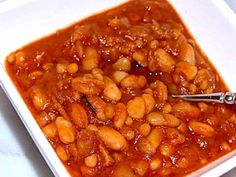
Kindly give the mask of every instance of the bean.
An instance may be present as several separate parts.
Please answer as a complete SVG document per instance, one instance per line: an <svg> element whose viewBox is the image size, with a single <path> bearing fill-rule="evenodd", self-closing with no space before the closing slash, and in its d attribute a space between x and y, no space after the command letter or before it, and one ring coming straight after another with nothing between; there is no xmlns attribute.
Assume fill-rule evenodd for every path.
<svg viewBox="0 0 236 177"><path fill-rule="evenodd" d="M145 114L146 114L150 113L153 109L155 105L155 100L151 94L143 94L140 96L144 99L145 105L145 109L146 107L145 111L146 109Z"/></svg>
<svg viewBox="0 0 236 177"><path fill-rule="evenodd" d="M172 78L175 84L181 84L181 82L183 79L181 75L179 74L174 74L173 73Z"/></svg>
<svg viewBox="0 0 236 177"><path fill-rule="evenodd" d="M40 127L43 127L46 126L49 122L50 124L51 118L52 117L48 116L50 115L45 112L42 112L41 114L36 117L36 120Z"/></svg>
<svg viewBox="0 0 236 177"><path fill-rule="evenodd" d="M131 68L131 63L129 59L124 57L119 59L112 65L112 66L114 70L124 71L129 72Z"/></svg>
<svg viewBox="0 0 236 177"><path fill-rule="evenodd" d="M57 134L57 129L54 123L51 123L42 128L42 130L44 134L47 138L54 138Z"/></svg>
<svg viewBox="0 0 236 177"><path fill-rule="evenodd" d="M118 18L116 17L110 20L108 25L114 29L116 30L123 25L121 25L121 20Z"/></svg>
<svg viewBox="0 0 236 177"><path fill-rule="evenodd" d="M143 93L153 95L153 90L151 88L147 88L143 90Z"/></svg>
<svg viewBox="0 0 236 177"><path fill-rule="evenodd" d="M40 89L40 88L36 88L32 90L31 93L31 98L35 108L39 110L44 110L48 104L49 100L48 102L48 99L43 91L43 90Z"/></svg>
<svg viewBox="0 0 236 177"><path fill-rule="evenodd" d="M157 80L155 83L155 88L153 92L153 94L154 98L157 103L165 103L168 98L168 90L166 85L162 82Z"/></svg>
<svg viewBox="0 0 236 177"><path fill-rule="evenodd" d="M187 62L193 65L195 65L196 64L195 55L193 47L189 44L187 43L185 43L181 45L180 50L178 56L180 60Z"/></svg>
<svg viewBox="0 0 236 177"><path fill-rule="evenodd" d="M85 165L81 165L80 168L80 169L82 176L87 176L85 177L89 176L87 177L95 176L96 174L96 170L94 170L94 168L89 167Z"/></svg>
<svg viewBox="0 0 236 177"><path fill-rule="evenodd" d="M198 106L200 110L200 112L206 112L208 108L208 105L207 104L203 102L199 102L198 105Z"/></svg>
<svg viewBox="0 0 236 177"><path fill-rule="evenodd" d="M119 22L115 24L118 24L123 27L129 28L131 25L129 21L129 18L125 17L121 17L120 19L119 17ZM115 18L116 18L116 17L115 16Z"/></svg>
<svg viewBox="0 0 236 177"><path fill-rule="evenodd" d="M177 129L173 128L168 128L164 131L166 131L166 137L170 140L171 144L175 145L177 144L181 144L185 142L185 136L178 131Z"/></svg>
<svg viewBox="0 0 236 177"><path fill-rule="evenodd" d="M166 125L170 127L176 127L180 124L180 120L173 115L171 114L164 114L164 117L166 121Z"/></svg>
<svg viewBox="0 0 236 177"><path fill-rule="evenodd" d="M107 99L111 101L118 101L120 100L122 96L122 92L120 91L118 87L114 81L107 77L104 77L105 89L104 87L103 94L106 99Z"/></svg>
<svg viewBox="0 0 236 177"><path fill-rule="evenodd" d="M123 127L120 131L123 136L128 140L130 140L134 139L135 135L135 132L131 129L133 128L127 127Z"/></svg>
<svg viewBox="0 0 236 177"><path fill-rule="evenodd" d="M84 70L91 71L93 69L98 67L99 60L99 56L98 55L97 50L91 47L87 47L86 49L85 47L84 53L84 57L82 61L82 65Z"/></svg>
<svg viewBox="0 0 236 177"><path fill-rule="evenodd" d="M62 161L66 161L69 160L69 157L64 147L62 146L58 146L55 150L58 156Z"/></svg>
<svg viewBox="0 0 236 177"><path fill-rule="evenodd" d="M81 128L86 128L88 124L88 117L86 112L82 106L78 103L74 103L70 105L70 115L74 124L78 127Z"/></svg>
<svg viewBox="0 0 236 177"><path fill-rule="evenodd" d="M209 125L201 122L194 121L190 121L188 124L190 130L198 134L203 135L207 137L211 137L214 136L215 132L213 128Z"/></svg>
<svg viewBox="0 0 236 177"><path fill-rule="evenodd" d="M94 79L94 76L90 73L86 73L82 76L85 78Z"/></svg>
<svg viewBox="0 0 236 177"><path fill-rule="evenodd" d="M158 48L159 44L158 40L154 40L150 42L149 47L154 50Z"/></svg>
<svg viewBox="0 0 236 177"><path fill-rule="evenodd" d="M168 85L169 93L172 94L178 94L179 93L177 85L173 83L172 83Z"/></svg>
<svg viewBox="0 0 236 177"><path fill-rule="evenodd" d="M206 88L208 89L204 90L204 94L209 94L213 93L214 89L213 91L213 88Z"/></svg>
<svg viewBox="0 0 236 177"><path fill-rule="evenodd" d="M236 114L234 114L229 117L229 122L234 123L232 124L236 124Z"/></svg>
<svg viewBox="0 0 236 177"><path fill-rule="evenodd" d="M149 62L148 66L151 71L156 71L158 70L162 72L169 73L173 71L175 66L175 61L170 54L169 54L164 50L160 48L158 49L154 52L154 55Z"/></svg>
<svg viewBox="0 0 236 177"><path fill-rule="evenodd" d="M78 91L83 94L88 95L96 95L102 92L104 88L104 82L96 79L84 77L77 77L73 79L72 80L71 85L73 89L74 89Z"/></svg>
<svg viewBox="0 0 236 177"><path fill-rule="evenodd" d="M147 138L150 142L152 147L156 150L160 144L163 138L163 134L161 129L155 128L153 129L152 129L150 133L147 137Z"/></svg>
<svg viewBox="0 0 236 177"><path fill-rule="evenodd" d="M188 88L189 84L189 82L185 80L182 80L180 83L181 86L187 88Z"/></svg>
<svg viewBox="0 0 236 177"><path fill-rule="evenodd" d="M75 130L72 123L64 118L62 117L57 117L55 121L56 126L58 130L60 140L65 144L68 144L74 142L75 138Z"/></svg>
<svg viewBox="0 0 236 177"><path fill-rule="evenodd" d="M131 117L129 116L127 116L125 123L127 125L132 125L133 123L133 121Z"/></svg>
<svg viewBox="0 0 236 177"><path fill-rule="evenodd" d="M176 66L175 73L179 75L182 75L187 81L191 81L192 80L196 77L197 73L197 67L187 62L182 62L182 61L176 64Z"/></svg>
<svg viewBox="0 0 236 177"><path fill-rule="evenodd" d="M99 128L97 134L106 145L113 150L120 151L124 150L127 146L127 143L124 137L117 131L112 128L104 126L100 127Z"/></svg>
<svg viewBox="0 0 236 177"><path fill-rule="evenodd" d="M163 115L164 114L162 114L158 112L153 112L147 115L147 120L151 125L158 126L163 126L167 124L167 123Z"/></svg>
<svg viewBox="0 0 236 177"><path fill-rule="evenodd" d="M140 87L137 81L137 76L133 75L129 75L127 76L123 79L121 81L120 85L124 88L140 88Z"/></svg>
<svg viewBox="0 0 236 177"><path fill-rule="evenodd" d="M162 163L162 160L158 158L152 158L150 162L150 169L152 170L156 170L161 167Z"/></svg>
<svg viewBox="0 0 236 177"><path fill-rule="evenodd" d="M98 129L96 125L92 124L88 124L88 127L87 125L86 130L88 130L94 132L98 131Z"/></svg>
<svg viewBox="0 0 236 177"><path fill-rule="evenodd" d="M179 31L180 32L177 38L174 43L174 48L175 50L179 50L179 48L180 48L182 44L187 42L187 40L184 34L183 34Z"/></svg>
<svg viewBox="0 0 236 177"><path fill-rule="evenodd" d="M194 84L199 87L199 88L203 90L208 90L206 89L211 88L215 86L216 79L215 74L211 71L204 68L198 71L196 76L194 80Z"/></svg>
<svg viewBox="0 0 236 177"><path fill-rule="evenodd" d="M66 72L67 70L67 65L66 64L58 63L56 66L56 70L58 74L62 74Z"/></svg>
<svg viewBox="0 0 236 177"><path fill-rule="evenodd" d="M206 80L202 81L199 85L200 89L205 90L210 86L208 86L208 82L209 81Z"/></svg>
<svg viewBox="0 0 236 177"><path fill-rule="evenodd" d="M82 156L87 156L92 152L94 148L92 147L94 147L93 142L90 141L92 140L89 140L78 138L76 144L77 150L79 155Z"/></svg>
<svg viewBox="0 0 236 177"><path fill-rule="evenodd" d="M100 69L99 68L95 68L91 70L93 71L91 72L94 78L102 81L103 79L104 72Z"/></svg>
<svg viewBox="0 0 236 177"><path fill-rule="evenodd" d="M114 71L112 75L112 77L114 81L116 84L120 84L121 81L127 76L128 76L128 73L124 71Z"/></svg>
<svg viewBox="0 0 236 177"><path fill-rule="evenodd" d="M162 155L166 157L170 157L173 153L174 150L173 149L172 145L168 143L162 143L160 146L160 151Z"/></svg>
<svg viewBox="0 0 236 177"><path fill-rule="evenodd" d="M97 154L93 154L89 156L84 159L85 165L92 168L97 166L98 159Z"/></svg>
<svg viewBox="0 0 236 177"><path fill-rule="evenodd" d="M145 76L141 75L139 76L138 77L138 83L140 87L141 88L142 88L147 84L147 80L146 80Z"/></svg>
<svg viewBox="0 0 236 177"><path fill-rule="evenodd" d="M112 174L111 177L134 177L136 176L131 168L126 164L123 164L121 163L115 166Z"/></svg>
<svg viewBox="0 0 236 177"><path fill-rule="evenodd" d="M25 52L19 51L15 53L15 59L16 65L18 65L25 61L26 58L24 53Z"/></svg>
<svg viewBox="0 0 236 177"><path fill-rule="evenodd" d="M145 113L145 103L143 98L141 97L135 97L134 99L130 100L127 104L127 109L129 116L135 119L142 119Z"/></svg>
<svg viewBox="0 0 236 177"><path fill-rule="evenodd" d="M43 72L39 71L33 71L33 72L29 74L29 78L32 80L34 80L40 78L43 74Z"/></svg>
<svg viewBox="0 0 236 177"><path fill-rule="evenodd" d="M68 73L73 74L77 72L78 70L78 65L76 63L72 63L66 66L68 67L66 68Z"/></svg>
<svg viewBox="0 0 236 177"><path fill-rule="evenodd" d="M195 94L197 90L197 86L193 84L189 84L188 89L191 94Z"/></svg>
<svg viewBox="0 0 236 177"><path fill-rule="evenodd" d="M113 121L116 128L121 128L124 124L126 120L127 116L126 106L122 103L119 103L115 105L115 109L114 114Z"/></svg>
<svg viewBox="0 0 236 177"><path fill-rule="evenodd" d="M147 81L145 77L143 76L133 75L129 75L125 77L121 82L122 83L120 83L123 88L130 88L137 89L142 88L146 85Z"/></svg>
<svg viewBox="0 0 236 177"><path fill-rule="evenodd" d="M113 159L117 162L119 162L123 160L124 159L124 155L125 154L121 153L114 152L112 155Z"/></svg>
<svg viewBox="0 0 236 177"><path fill-rule="evenodd" d="M162 112L165 113L170 113L172 109L172 107L170 103L165 103L165 104L162 109Z"/></svg>
<svg viewBox="0 0 236 177"><path fill-rule="evenodd" d="M13 64L15 61L15 54L13 53L11 54L7 57L7 59L8 63Z"/></svg>
<svg viewBox="0 0 236 177"><path fill-rule="evenodd" d="M220 146L220 149L226 151L230 151L231 149L228 143L226 142L222 142Z"/></svg>
<svg viewBox="0 0 236 177"><path fill-rule="evenodd" d="M105 109L105 115L107 119L112 119L114 115L115 110L115 106L113 104L107 103Z"/></svg>
<svg viewBox="0 0 236 177"><path fill-rule="evenodd" d="M141 124L139 128L139 131L141 135L146 136L150 133L151 129L151 126L149 124L145 123L143 124Z"/></svg>
<svg viewBox="0 0 236 177"><path fill-rule="evenodd" d="M142 137L138 139L137 144L137 148L141 153L151 155L155 153L156 151L156 149L152 146L151 142L146 138Z"/></svg>
<svg viewBox="0 0 236 177"><path fill-rule="evenodd" d="M178 117L186 117L187 119L191 119L196 118L200 116L200 112L198 108L197 107L190 104L190 103L185 102L182 102L178 103L174 105L173 105L172 109L172 113Z"/></svg>
<svg viewBox="0 0 236 177"><path fill-rule="evenodd" d="M177 128L180 132L185 133L187 131L187 127L186 123L181 123Z"/></svg>
<svg viewBox="0 0 236 177"><path fill-rule="evenodd" d="M140 51L135 51L132 56L135 61L140 65L143 67L146 67L148 65L147 56L146 58L145 53L139 50Z"/></svg>
<svg viewBox="0 0 236 177"><path fill-rule="evenodd" d="M137 160L139 161L134 161L136 162L132 164L132 167L137 174L141 176L144 176L147 171L149 166L148 162L147 162L143 160Z"/></svg>

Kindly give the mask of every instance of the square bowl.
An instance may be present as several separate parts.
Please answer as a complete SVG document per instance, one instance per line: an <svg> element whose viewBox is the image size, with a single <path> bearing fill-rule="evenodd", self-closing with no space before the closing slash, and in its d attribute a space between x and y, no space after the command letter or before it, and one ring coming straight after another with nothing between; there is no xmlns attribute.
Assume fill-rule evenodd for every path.
<svg viewBox="0 0 236 177"><path fill-rule="evenodd" d="M66 169L61 162L53 149L44 136L42 132L17 90L13 83L7 74L4 64L6 56L11 52L37 39L54 32L59 29L66 27L81 19L94 14L95 12L99 12L127 1L123 0L110 1L110 0L91 1L75 0L53 0L49 1L45 0L24 0L22 1L10 0L0 3L0 20L1 24L0 33L0 83L35 143L39 149L55 176L70 176ZM234 49L236 38L236 16L231 10L223 1L205 0L169 0L179 14L197 42L221 75L229 88L236 89L234 85L234 80L236 60L232 57L236 56L236 50ZM223 174L236 166L236 149L189 175L191 176L218 176Z"/></svg>

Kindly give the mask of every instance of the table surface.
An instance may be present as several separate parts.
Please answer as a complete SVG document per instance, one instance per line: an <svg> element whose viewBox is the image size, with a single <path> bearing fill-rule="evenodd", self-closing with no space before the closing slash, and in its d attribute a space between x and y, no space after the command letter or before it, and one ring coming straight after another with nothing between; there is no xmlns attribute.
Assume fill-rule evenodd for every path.
<svg viewBox="0 0 236 177"><path fill-rule="evenodd" d="M39 150L37 148L29 135L20 119L0 86L0 172L0 176L9 177L21 176L26 177L49 177L53 176L53 175L46 163L40 154ZM234 11L236 12L236 0L225 0ZM236 167L228 173L222 176L224 177L236 177ZM0 0L1 2L5 0Z"/></svg>

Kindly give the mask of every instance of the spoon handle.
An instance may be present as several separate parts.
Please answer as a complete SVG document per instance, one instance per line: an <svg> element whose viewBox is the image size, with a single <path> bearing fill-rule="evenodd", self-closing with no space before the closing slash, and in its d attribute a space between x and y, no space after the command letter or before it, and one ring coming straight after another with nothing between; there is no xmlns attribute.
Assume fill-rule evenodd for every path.
<svg viewBox="0 0 236 177"><path fill-rule="evenodd" d="M172 95L173 98L178 98L189 101L198 101L211 102L220 103L231 104L235 104L236 98L236 93L229 92L223 93L225 92L218 92L220 93L205 94L201 94L185 95Z"/></svg>

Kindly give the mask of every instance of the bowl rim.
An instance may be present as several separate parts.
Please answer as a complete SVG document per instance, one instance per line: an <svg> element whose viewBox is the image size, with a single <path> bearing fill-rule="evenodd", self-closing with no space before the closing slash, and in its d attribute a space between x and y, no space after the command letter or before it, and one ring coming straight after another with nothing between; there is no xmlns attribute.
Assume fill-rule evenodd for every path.
<svg viewBox="0 0 236 177"><path fill-rule="evenodd" d="M19 116L34 142L55 176L70 176L68 171L66 169L45 137L42 132L22 98L11 80L5 70L4 61L2 63L0 60L0 84ZM200 176L198 175L206 176L219 175L223 174L236 166L236 150L234 150L229 153L204 166L198 170L188 175L191 176ZM232 25L236 30L236 15L224 1L220 1L208 0L210 2L221 12L221 15L225 17ZM178 12L178 8L175 7L176 3L181 3L181 0L168 0L173 6L181 17L182 19L182 15ZM30 2L34 2L36 0L25 0L25 5ZM19 8L23 7L24 4L18 4ZM96 11L98 13L105 10L104 9ZM16 0L7 0L12 2ZM0 16L1 14L1 7L0 9ZM6 13L6 10L2 12ZM12 9L17 8L16 6ZM8 10L11 11L10 7ZM196 35L191 35L194 37ZM189 26L185 24L187 27ZM191 32L191 28L189 28ZM126 2L126 0L123 1Z"/></svg>

